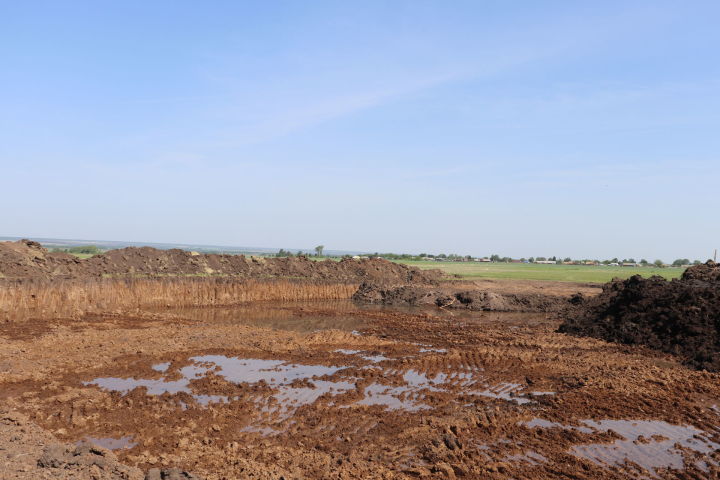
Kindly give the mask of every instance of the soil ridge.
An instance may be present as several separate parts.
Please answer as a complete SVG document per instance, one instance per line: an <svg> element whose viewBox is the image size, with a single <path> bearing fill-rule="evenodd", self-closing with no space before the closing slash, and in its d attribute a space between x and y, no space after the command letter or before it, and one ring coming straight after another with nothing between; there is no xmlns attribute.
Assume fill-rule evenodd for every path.
<svg viewBox="0 0 720 480"><path fill-rule="evenodd" d="M81 259L63 252L50 252L37 242L26 240L13 242L0 242L0 277L6 280L91 278L133 276L231 276L247 278L291 278L334 281L359 284L366 281L383 284L435 284L444 276L439 270L424 270L395 263L382 259L352 259L315 261L305 257L280 258L248 257L241 255L203 254L178 249L162 250L150 247L131 247L113 250L85 259Z"/></svg>

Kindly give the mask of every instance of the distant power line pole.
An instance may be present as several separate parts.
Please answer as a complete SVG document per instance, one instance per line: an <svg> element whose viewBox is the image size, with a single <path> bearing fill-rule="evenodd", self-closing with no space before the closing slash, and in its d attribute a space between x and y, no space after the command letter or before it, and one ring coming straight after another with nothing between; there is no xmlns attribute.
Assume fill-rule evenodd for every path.
<svg viewBox="0 0 720 480"><path fill-rule="evenodd" d="M714 254L713 261L716 262L717 260L717 249L714 250Z"/></svg>

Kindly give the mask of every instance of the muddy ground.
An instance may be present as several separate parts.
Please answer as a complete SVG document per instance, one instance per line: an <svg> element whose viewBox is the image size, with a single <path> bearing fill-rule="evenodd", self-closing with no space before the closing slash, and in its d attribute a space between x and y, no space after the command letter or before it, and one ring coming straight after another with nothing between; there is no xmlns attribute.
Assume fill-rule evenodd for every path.
<svg viewBox="0 0 720 480"><path fill-rule="evenodd" d="M556 333L560 321L550 314L361 306L346 301L302 303L261 303L231 308L161 310L133 316L121 315L30 321L4 326L0 333L0 405L6 418L26 418L25 428L7 422L0 439L0 461L15 478L73 478L67 461L39 462L46 444L60 441L70 449L60 459L74 458L74 443L85 439L112 450L121 464L145 473L189 472L204 479L355 478L467 478L527 479L564 478L718 478L720 459L720 375L688 369L670 355L646 349ZM27 459L17 457L20 428L30 429L43 428L28 438Z"/></svg>

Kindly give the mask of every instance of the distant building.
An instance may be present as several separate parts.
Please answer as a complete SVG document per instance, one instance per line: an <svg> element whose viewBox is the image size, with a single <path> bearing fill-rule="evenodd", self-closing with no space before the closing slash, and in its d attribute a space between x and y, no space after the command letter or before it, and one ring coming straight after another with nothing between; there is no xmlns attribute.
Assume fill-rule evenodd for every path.
<svg viewBox="0 0 720 480"><path fill-rule="evenodd" d="M536 260L535 263L540 264L556 264L556 261L548 260Z"/></svg>
<svg viewBox="0 0 720 480"><path fill-rule="evenodd" d="M636 267L637 265L636 263L626 262L621 264L623 265L621 266L626 267Z"/></svg>

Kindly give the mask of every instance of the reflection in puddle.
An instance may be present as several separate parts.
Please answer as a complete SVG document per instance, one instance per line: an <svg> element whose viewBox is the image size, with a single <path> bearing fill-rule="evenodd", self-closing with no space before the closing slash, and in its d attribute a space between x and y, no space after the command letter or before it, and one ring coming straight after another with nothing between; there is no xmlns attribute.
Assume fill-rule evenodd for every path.
<svg viewBox="0 0 720 480"><path fill-rule="evenodd" d="M166 372L170 365L170 362L165 362L163 363L156 364L151 367L151 368L156 371L163 373Z"/></svg>
<svg viewBox="0 0 720 480"><path fill-rule="evenodd" d="M478 395L486 397L500 399L515 402L518 404L526 404L533 401L525 395L519 395L518 393L522 386L521 384L505 382L503 382L481 391L469 392L474 395ZM541 394L539 395L553 394L553 392L530 392L526 395L532 395Z"/></svg>
<svg viewBox="0 0 720 480"><path fill-rule="evenodd" d="M419 350L420 353L446 353L448 349L440 348L424 347Z"/></svg>
<svg viewBox="0 0 720 480"><path fill-rule="evenodd" d="M570 426L555 422L539 418L534 418L527 422L521 422L521 424L529 428L554 428L571 429L576 430L580 432L590 434L595 432L591 429L583 426Z"/></svg>
<svg viewBox="0 0 720 480"><path fill-rule="evenodd" d="M218 307L206 308L200 307L160 308L151 310L178 315L185 318L208 324L241 324L255 327L294 331L306 333L321 330L337 329L354 333L364 329L367 321L355 315L343 315L344 310L351 314L359 308L350 302L324 302L320 303L314 302L294 302L287 305L277 301L270 304L262 304L260 308L256 305L241 305L230 307ZM331 315L294 314L293 310L304 305L308 307L318 306L327 311L329 303L337 314Z"/></svg>
<svg viewBox="0 0 720 480"><path fill-rule="evenodd" d="M574 446L570 452L598 464L621 465L628 460L651 472L658 468L683 469L684 465L683 453L680 448L688 449L700 454L707 454L720 448L720 444L715 443L706 438L703 431L690 426L679 426L660 421L603 420L597 421L588 420L583 422L593 429L600 431L613 431L626 439L618 440L611 444L602 443Z"/></svg>
<svg viewBox="0 0 720 480"><path fill-rule="evenodd" d="M197 402L203 405L229 400L227 396L195 394L191 389L190 382L205 375L211 371L233 383L247 383L252 384L263 383L279 391L266 400L270 403L275 400L281 410L315 402L321 396L326 393L338 394L354 388L354 383L311 380L316 377L331 375L344 368L332 366L289 364L281 360L244 359L215 355L207 355L189 358L195 363L180 369L181 379L177 380L157 379L143 379L108 377L97 378L89 382L84 382L85 385L96 385L103 389L126 394L136 388L145 387L148 395L174 394L182 392L190 394ZM298 380L308 380L308 386L291 386ZM266 411L276 410L266 406Z"/></svg>
<svg viewBox="0 0 720 480"><path fill-rule="evenodd" d="M84 442L87 442L109 450L130 449L137 445L132 436L124 436L118 439L107 437L92 437L88 436L76 443L78 445Z"/></svg>
<svg viewBox="0 0 720 480"><path fill-rule="evenodd" d="M437 387L447 382L448 376L444 373L438 373L434 378L428 378L427 374L411 369L404 373L403 376L404 381L411 387L415 389L426 389L432 391L440 391L441 389Z"/></svg>
<svg viewBox="0 0 720 480"><path fill-rule="evenodd" d="M490 386L481 374L481 369L466 367L452 373L423 371L416 369L400 369L384 366L393 359L380 354L360 350L340 349L334 353L358 356L374 364L361 367L316 365L294 363L283 360L229 357L222 355L202 355L189 358L190 364L178 369L169 362L155 364L150 368L165 375L160 378L133 378L101 377L84 383L124 395L137 388L144 388L148 395L157 395L182 393L191 396L200 406L244 401L253 404L253 418L245 431L270 434L266 428L288 419L300 407L347 394L352 396L326 401L326 405L341 408L378 405L390 410L416 411L430 409L432 403L429 397L437 393L473 394L522 403L530 402L520 384L506 383ZM197 382L209 375L222 378L231 384L256 386L260 388L244 389L236 394L228 393L228 384L221 384L222 391L205 390L217 387L217 381ZM358 383L364 375L360 372L369 372L375 379L359 388ZM183 400L179 403L183 409L193 408Z"/></svg>
<svg viewBox="0 0 720 480"><path fill-rule="evenodd" d="M686 467L685 457L688 453L699 455L705 455L720 450L720 444L711 440L706 432L688 425L675 425L662 421L639 420L635 421L627 420L583 420L581 426L571 426L536 418L522 424L530 428L559 428L577 431L588 434L595 434L612 431L624 438L610 443L599 443L576 445L571 448L570 453L603 466L622 466L630 462L651 473L662 468L680 470ZM708 464L718 465L717 461L707 458L694 463L699 469L706 469Z"/></svg>
<svg viewBox="0 0 720 480"><path fill-rule="evenodd" d="M364 398L356 403L356 405L368 405L366 406L378 405L385 406L389 410L396 410L401 409L407 411L415 411L432 408L429 406L418 402L424 397L412 388L401 386L395 387L374 383L364 388Z"/></svg>
<svg viewBox="0 0 720 480"><path fill-rule="evenodd" d="M503 462L518 463L527 463L534 466L545 463L549 460L546 457L536 452L532 451L529 451L522 454L517 454L505 456L502 460Z"/></svg>
<svg viewBox="0 0 720 480"><path fill-rule="evenodd" d="M392 359L381 354L368 354L362 355L363 351L361 350L338 349L334 352L339 353L346 355L357 355L361 358L374 363L378 363L386 360L390 360Z"/></svg>
<svg viewBox="0 0 720 480"><path fill-rule="evenodd" d="M185 367L192 368L201 375L212 370L217 374L234 383L256 383L262 381L271 386L287 385L296 380L308 379L319 376L331 375L346 367L327 366L319 365L289 364L281 360L243 359L218 355L205 355L190 358L199 365L210 364L206 366ZM215 370L216 366L221 368Z"/></svg>

